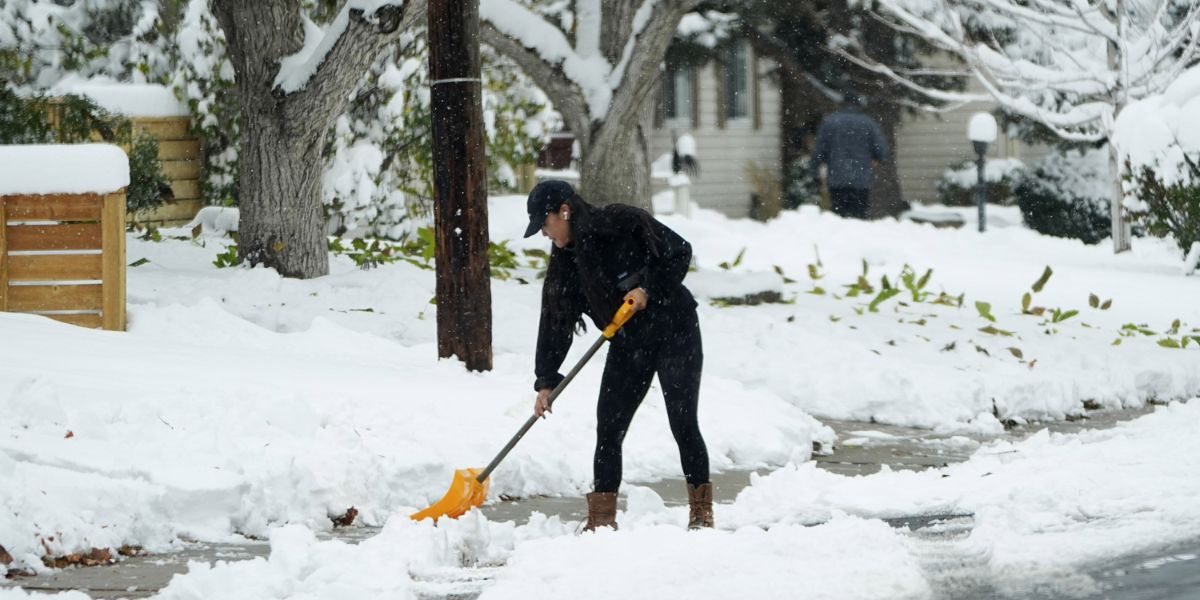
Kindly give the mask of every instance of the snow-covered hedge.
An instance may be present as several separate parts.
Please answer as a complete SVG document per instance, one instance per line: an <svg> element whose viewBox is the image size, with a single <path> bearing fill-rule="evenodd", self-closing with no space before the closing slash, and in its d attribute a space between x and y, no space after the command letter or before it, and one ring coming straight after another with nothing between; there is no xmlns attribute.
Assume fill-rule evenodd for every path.
<svg viewBox="0 0 1200 600"><path fill-rule="evenodd" d="M1052 236L1079 239L1088 244L1095 244L1108 237L1111 229L1110 202L1111 193L1107 146L1099 149L1054 151L1036 163L1029 170L1018 177L1014 189L1023 218L1027 226L1043 234Z"/></svg>

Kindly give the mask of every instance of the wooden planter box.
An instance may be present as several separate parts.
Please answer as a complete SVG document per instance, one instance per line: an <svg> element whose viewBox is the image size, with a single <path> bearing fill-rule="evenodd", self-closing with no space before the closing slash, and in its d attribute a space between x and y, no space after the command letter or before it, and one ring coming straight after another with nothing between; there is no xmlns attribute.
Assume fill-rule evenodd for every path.
<svg viewBox="0 0 1200 600"><path fill-rule="evenodd" d="M134 117L130 117L135 135L139 132L155 137L159 142L159 158L174 195L174 200L167 201L159 208L136 216L136 221L144 225L167 226L179 226L191 221L205 204L200 193L200 179L202 175L203 150L200 138L189 133L189 117ZM136 215L128 215L132 221Z"/></svg>
<svg viewBox="0 0 1200 600"><path fill-rule="evenodd" d="M81 326L120 331L125 330L125 193L122 189L108 194L0 195L0 311L41 314L57 320Z"/></svg>

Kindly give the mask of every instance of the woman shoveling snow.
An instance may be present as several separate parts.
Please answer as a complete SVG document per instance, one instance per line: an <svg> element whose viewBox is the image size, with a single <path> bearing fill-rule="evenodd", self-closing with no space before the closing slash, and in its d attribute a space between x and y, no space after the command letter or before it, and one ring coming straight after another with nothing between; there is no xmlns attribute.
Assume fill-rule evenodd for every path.
<svg viewBox="0 0 1200 600"><path fill-rule="evenodd" d="M691 244L641 209L624 205L590 206L565 181L540 182L528 196L527 209L530 219L525 238L540 231L553 242L543 293L535 365L535 415L543 417L550 410L551 393L565 377L558 372L571 346L574 330L585 327L582 316L587 314L600 329L623 303L630 302L639 315L619 331L612 342L603 374L597 408L597 435L594 462L594 491L587 494L588 514L586 532L601 527L617 528L616 507L622 469L622 443L634 415L657 372L663 392L671 429L678 445L690 503L689 528L713 527L712 497L707 450L699 428L697 412L703 357L696 301L683 283L691 258Z"/></svg>

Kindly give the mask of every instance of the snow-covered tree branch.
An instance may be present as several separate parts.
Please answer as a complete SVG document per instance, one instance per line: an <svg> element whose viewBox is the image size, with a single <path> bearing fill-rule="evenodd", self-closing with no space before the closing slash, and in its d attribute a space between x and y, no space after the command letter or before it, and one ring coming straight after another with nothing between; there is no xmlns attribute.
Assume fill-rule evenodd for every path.
<svg viewBox="0 0 1200 600"><path fill-rule="evenodd" d="M1115 118L1128 103L1162 92L1186 68L1200 59L1200 5L1180 0L879 0L880 11L898 27L918 32L932 44L962 60L987 92L1005 111L1036 120L1067 141L1098 141L1110 138ZM1116 251L1128 250L1129 240L1120 201L1120 149L1110 144L1113 185L1113 238ZM916 89L923 89L933 98L947 99L944 92L925 88L879 65L870 66Z"/></svg>
<svg viewBox="0 0 1200 600"><path fill-rule="evenodd" d="M307 278L325 274L329 270L321 187L322 146L333 122L346 108L355 85L401 31L414 29L425 17L425 0L347 0L331 24L322 31L308 19L298 0L265 0L258 2L214 0L212 9L225 34L228 57L236 74L236 89L241 109L241 136L239 194L241 213L239 255L249 263L269 265L285 275Z"/></svg>
<svg viewBox="0 0 1200 600"><path fill-rule="evenodd" d="M579 142L582 150L581 185L585 198L599 203L620 202L649 205L649 164L642 122L644 103L654 85L661 61L683 15L699 4L701 0L581 0L574 3L574 12L543 16L526 4L513 0L481 0L480 8L482 40L520 65L548 94ZM555 17L573 24L573 37L549 19Z"/></svg>

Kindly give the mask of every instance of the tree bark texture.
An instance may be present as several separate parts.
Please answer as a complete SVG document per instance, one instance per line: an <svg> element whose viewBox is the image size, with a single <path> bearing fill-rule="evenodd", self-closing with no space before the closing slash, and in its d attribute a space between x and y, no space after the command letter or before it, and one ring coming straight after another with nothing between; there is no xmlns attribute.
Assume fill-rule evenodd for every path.
<svg viewBox="0 0 1200 600"><path fill-rule="evenodd" d="M311 278L328 274L328 251L320 184L323 163L320 152L334 119L344 111L355 85L399 30L412 27L424 14L425 0L410 0L402 7L385 5L369 16L353 10L348 26L303 89L288 94L274 85L281 59L298 51L303 46L302 8L298 0L213 0L213 11L225 34L227 53L234 67L242 125L238 193L240 210L239 257L250 264L272 267L285 277Z"/></svg>
<svg viewBox="0 0 1200 600"><path fill-rule="evenodd" d="M436 237L436 274L438 353L443 358L458 356L470 370L483 371L492 369L492 318L488 242L487 183L485 164L478 27L478 0L430 0L428 14L430 65Z"/></svg>
<svg viewBox="0 0 1200 600"><path fill-rule="evenodd" d="M550 98L579 142L582 154L580 192L587 201L599 205L621 203L650 208L650 159L643 117L649 95L658 79L659 66L681 18L699 4L700 0L660 0L654 6L649 20L636 39L635 46L620 83L615 87L609 108L603 118L595 119L589 112L582 90L563 74L559 65L548 62L535 52L486 23L482 24L481 33L483 41L515 61ZM642 2L638 0L604 0L603 4L599 48L610 64L617 65L632 34L633 19Z"/></svg>

